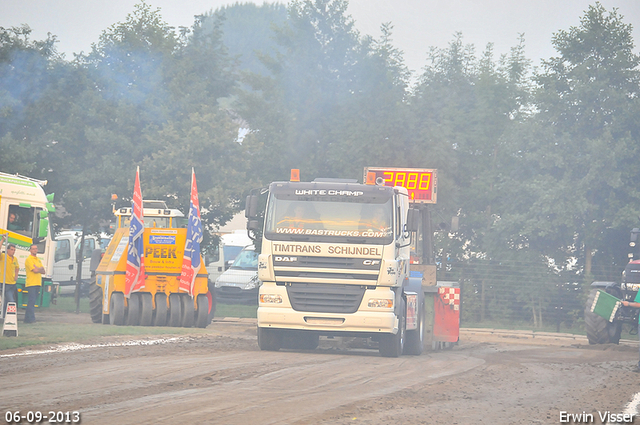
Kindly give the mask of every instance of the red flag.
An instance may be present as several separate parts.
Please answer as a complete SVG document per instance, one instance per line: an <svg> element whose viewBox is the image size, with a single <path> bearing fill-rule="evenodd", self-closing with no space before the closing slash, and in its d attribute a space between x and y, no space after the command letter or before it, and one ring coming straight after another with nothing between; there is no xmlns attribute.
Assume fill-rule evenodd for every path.
<svg viewBox="0 0 640 425"><path fill-rule="evenodd" d="M203 232L200 214L196 180L195 173L192 168L192 175L191 194L187 234L185 245L180 282L179 289L193 296L193 290L197 274L201 267L201 261L200 244L203 238Z"/></svg>
<svg viewBox="0 0 640 425"><path fill-rule="evenodd" d="M131 293L139 290L144 287L145 281L143 242L144 227L143 214L143 205L139 177L139 166L136 174L132 205L132 214L129 229L129 236L128 251L125 281L125 296L129 297Z"/></svg>

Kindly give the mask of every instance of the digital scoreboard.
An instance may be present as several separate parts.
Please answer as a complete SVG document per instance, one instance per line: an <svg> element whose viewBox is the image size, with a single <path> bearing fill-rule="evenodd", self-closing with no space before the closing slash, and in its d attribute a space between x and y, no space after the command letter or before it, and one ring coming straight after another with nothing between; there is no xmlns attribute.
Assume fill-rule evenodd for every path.
<svg viewBox="0 0 640 425"><path fill-rule="evenodd" d="M366 167L364 171L364 181L370 183L369 179L372 177L376 184L393 187L398 186L404 187L408 190L410 202L417 203L436 203L437 197L437 170L432 169L394 168L378 167ZM372 172L372 176L367 176Z"/></svg>

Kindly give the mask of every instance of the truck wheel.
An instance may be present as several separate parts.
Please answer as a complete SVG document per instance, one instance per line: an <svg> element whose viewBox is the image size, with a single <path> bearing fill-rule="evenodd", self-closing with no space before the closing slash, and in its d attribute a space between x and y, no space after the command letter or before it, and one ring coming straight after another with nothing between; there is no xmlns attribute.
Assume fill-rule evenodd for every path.
<svg viewBox="0 0 640 425"><path fill-rule="evenodd" d="M153 319L153 312L152 293L140 293L140 303L141 307L140 316L140 320L139 324L142 326L151 326Z"/></svg>
<svg viewBox="0 0 640 425"><path fill-rule="evenodd" d="M591 307L598 291L597 289L592 289L586 302L584 314L585 324L587 336L590 344L604 344L613 342L611 336L609 328L617 326L613 323L610 323L605 319L591 311ZM615 338L615 329L613 335ZM618 340L616 343L620 340L618 335Z"/></svg>
<svg viewBox="0 0 640 425"><path fill-rule="evenodd" d="M140 321L141 304L140 299L140 293L132 293L129 298L126 319L126 325L131 326L135 326L139 325Z"/></svg>
<svg viewBox="0 0 640 425"><path fill-rule="evenodd" d="M101 287L97 285L94 278L91 284L89 292L90 306L90 312L91 318L93 323L102 323L102 316L103 304L102 306L103 291Z"/></svg>
<svg viewBox="0 0 640 425"><path fill-rule="evenodd" d="M395 334L383 334L380 336L379 349L381 356L386 357L397 357L401 356L404 350L405 336L405 302L402 300L399 310L399 317L398 332Z"/></svg>
<svg viewBox="0 0 640 425"><path fill-rule="evenodd" d="M267 328L258 327L257 331L258 341L259 348L264 351L278 351L282 346L282 334L279 330Z"/></svg>
<svg viewBox="0 0 640 425"><path fill-rule="evenodd" d="M196 321L195 326L199 328L204 328L208 325L209 311L209 300L206 294L199 294L197 297L197 304Z"/></svg>
<svg viewBox="0 0 640 425"><path fill-rule="evenodd" d="M166 294L162 293L156 293L155 298L155 305L156 303L155 313L153 321L153 326L166 326L168 313L167 298Z"/></svg>
<svg viewBox="0 0 640 425"><path fill-rule="evenodd" d="M124 298L124 294L120 292L112 292L110 300L110 312L109 316L111 325L117 325L119 326L124 325L125 315Z"/></svg>
<svg viewBox="0 0 640 425"><path fill-rule="evenodd" d="M422 353L424 345L425 317L424 306L424 302L419 303L420 307L418 314L418 329L410 331L406 331L406 341L404 349L404 354L411 355L419 355Z"/></svg>
<svg viewBox="0 0 640 425"><path fill-rule="evenodd" d="M179 294L175 293L169 295L169 313L167 323L168 326L175 327L179 327L181 324L181 302Z"/></svg>
<svg viewBox="0 0 640 425"><path fill-rule="evenodd" d="M180 298L181 300L181 327L193 327L195 322L195 314L194 299L188 294L181 294Z"/></svg>

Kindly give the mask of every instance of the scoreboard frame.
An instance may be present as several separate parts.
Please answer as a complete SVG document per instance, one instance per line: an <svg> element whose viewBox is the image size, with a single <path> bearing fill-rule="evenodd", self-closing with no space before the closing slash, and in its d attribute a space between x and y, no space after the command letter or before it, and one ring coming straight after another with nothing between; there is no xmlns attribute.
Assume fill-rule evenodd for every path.
<svg viewBox="0 0 640 425"><path fill-rule="evenodd" d="M398 186L406 188L409 193L409 201L413 203L426 203L435 204L437 201L437 169L431 169L403 168L383 167L366 167L364 170L364 181L367 182L368 173L375 173L375 184L393 187Z"/></svg>

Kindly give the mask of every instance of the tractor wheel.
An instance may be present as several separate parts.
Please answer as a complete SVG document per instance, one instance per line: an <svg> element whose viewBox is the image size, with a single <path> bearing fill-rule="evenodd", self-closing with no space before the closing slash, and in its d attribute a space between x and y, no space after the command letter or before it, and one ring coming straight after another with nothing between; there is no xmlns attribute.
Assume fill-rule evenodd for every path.
<svg viewBox="0 0 640 425"><path fill-rule="evenodd" d="M89 293L90 308L90 312L91 318L93 323L102 323L103 317L102 318L103 304L102 306L103 291L102 287L97 285L94 278L90 286Z"/></svg>
<svg viewBox="0 0 640 425"><path fill-rule="evenodd" d="M616 328L620 328L620 323L611 323L602 317L590 311L598 290L596 289L592 289L586 302L584 313L585 324L587 336L590 344L606 344L611 342L618 343L620 338L620 331ZM617 334L617 341L616 338L616 332Z"/></svg>
<svg viewBox="0 0 640 425"><path fill-rule="evenodd" d="M258 327L257 332L257 336L259 348L264 351L278 351L282 346L282 333L280 330L267 328Z"/></svg>
<svg viewBox="0 0 640 425"><path fill-rule="evenodd" d="M406 342L404 348L404 354L411 355L419 355L422 353L424 345L424 334L426 325L425 320L424 301L418 305L420 306L418 313L418 329L410 331L406 331Z"/></svg>
<svg viewBox="0 0 640 425"><path fill-rule="evenodd" d="M379 349L381 356L386 357L397 357L401 356L404 350L405 336L405 302L402 300L399 310L399 315L398 332L395 334L383 334L380 336Z"/></svg>
<svg viewBox="0 0 640 425"><path fill-rule="evenodd" d="M109 316L110 320L110 324L119 326L124 325L125 317L124 294L120 292L112 292L110 300L110 312Z"/></svg>
<svg viewBox="0 0 640 425"><path fill-rule="evenodd" d="M180 295L176 293L169 295L169 313L167 323L168 326L175 327L179 327L181 324L181 304Z"/></svg>
<svg viewBox="0 0 640 425"><path fill-rule="evenodd" d="M139 321L140 326L151 326L153 319L153 311L152 294L144 292L146 293L140 293L140 303L141 307L140 318L140 323Z"/></svg>
<svg viewBox="0 0 640 425"><path fill-rule="evenodd" d="M156 303L155 314L153 320L153 326L166 326L167 322L168 311L167 298L166 294L162 293L157 293L155 296L155 305Z"/></svg>
<svg viewBox="0 0 640 425"><path fill-rule="evenodd" d="M126 325L131 326L135 326L139 325L140 321L141 306L140 295L139 293L132 293L128 301L128 306L126 320Z"/></svg>
<svg viewBox="0 0 640 425"><path fill-rule="evenodd" d="M181 294L180 298L181 300L181 327L193 327L195 322L195 314L194 299L188 294Z"/></svg>
<svg viewBox="0 0 640 425"><path fill-rule="evenodd" d="M195 326L199 328L204 328L211 322L208 322L209 314L209 299L206 294L201 294L197 296L197 304L196 321Z"/></svg>
<svg viewBox="0 0 640 425"><path fill-rule="evenodd" d="M215 292L210 289L206 296L208 300L209 304L207 321L207 325L211 323L214 317L216 309L216 297Z"/></svg>

